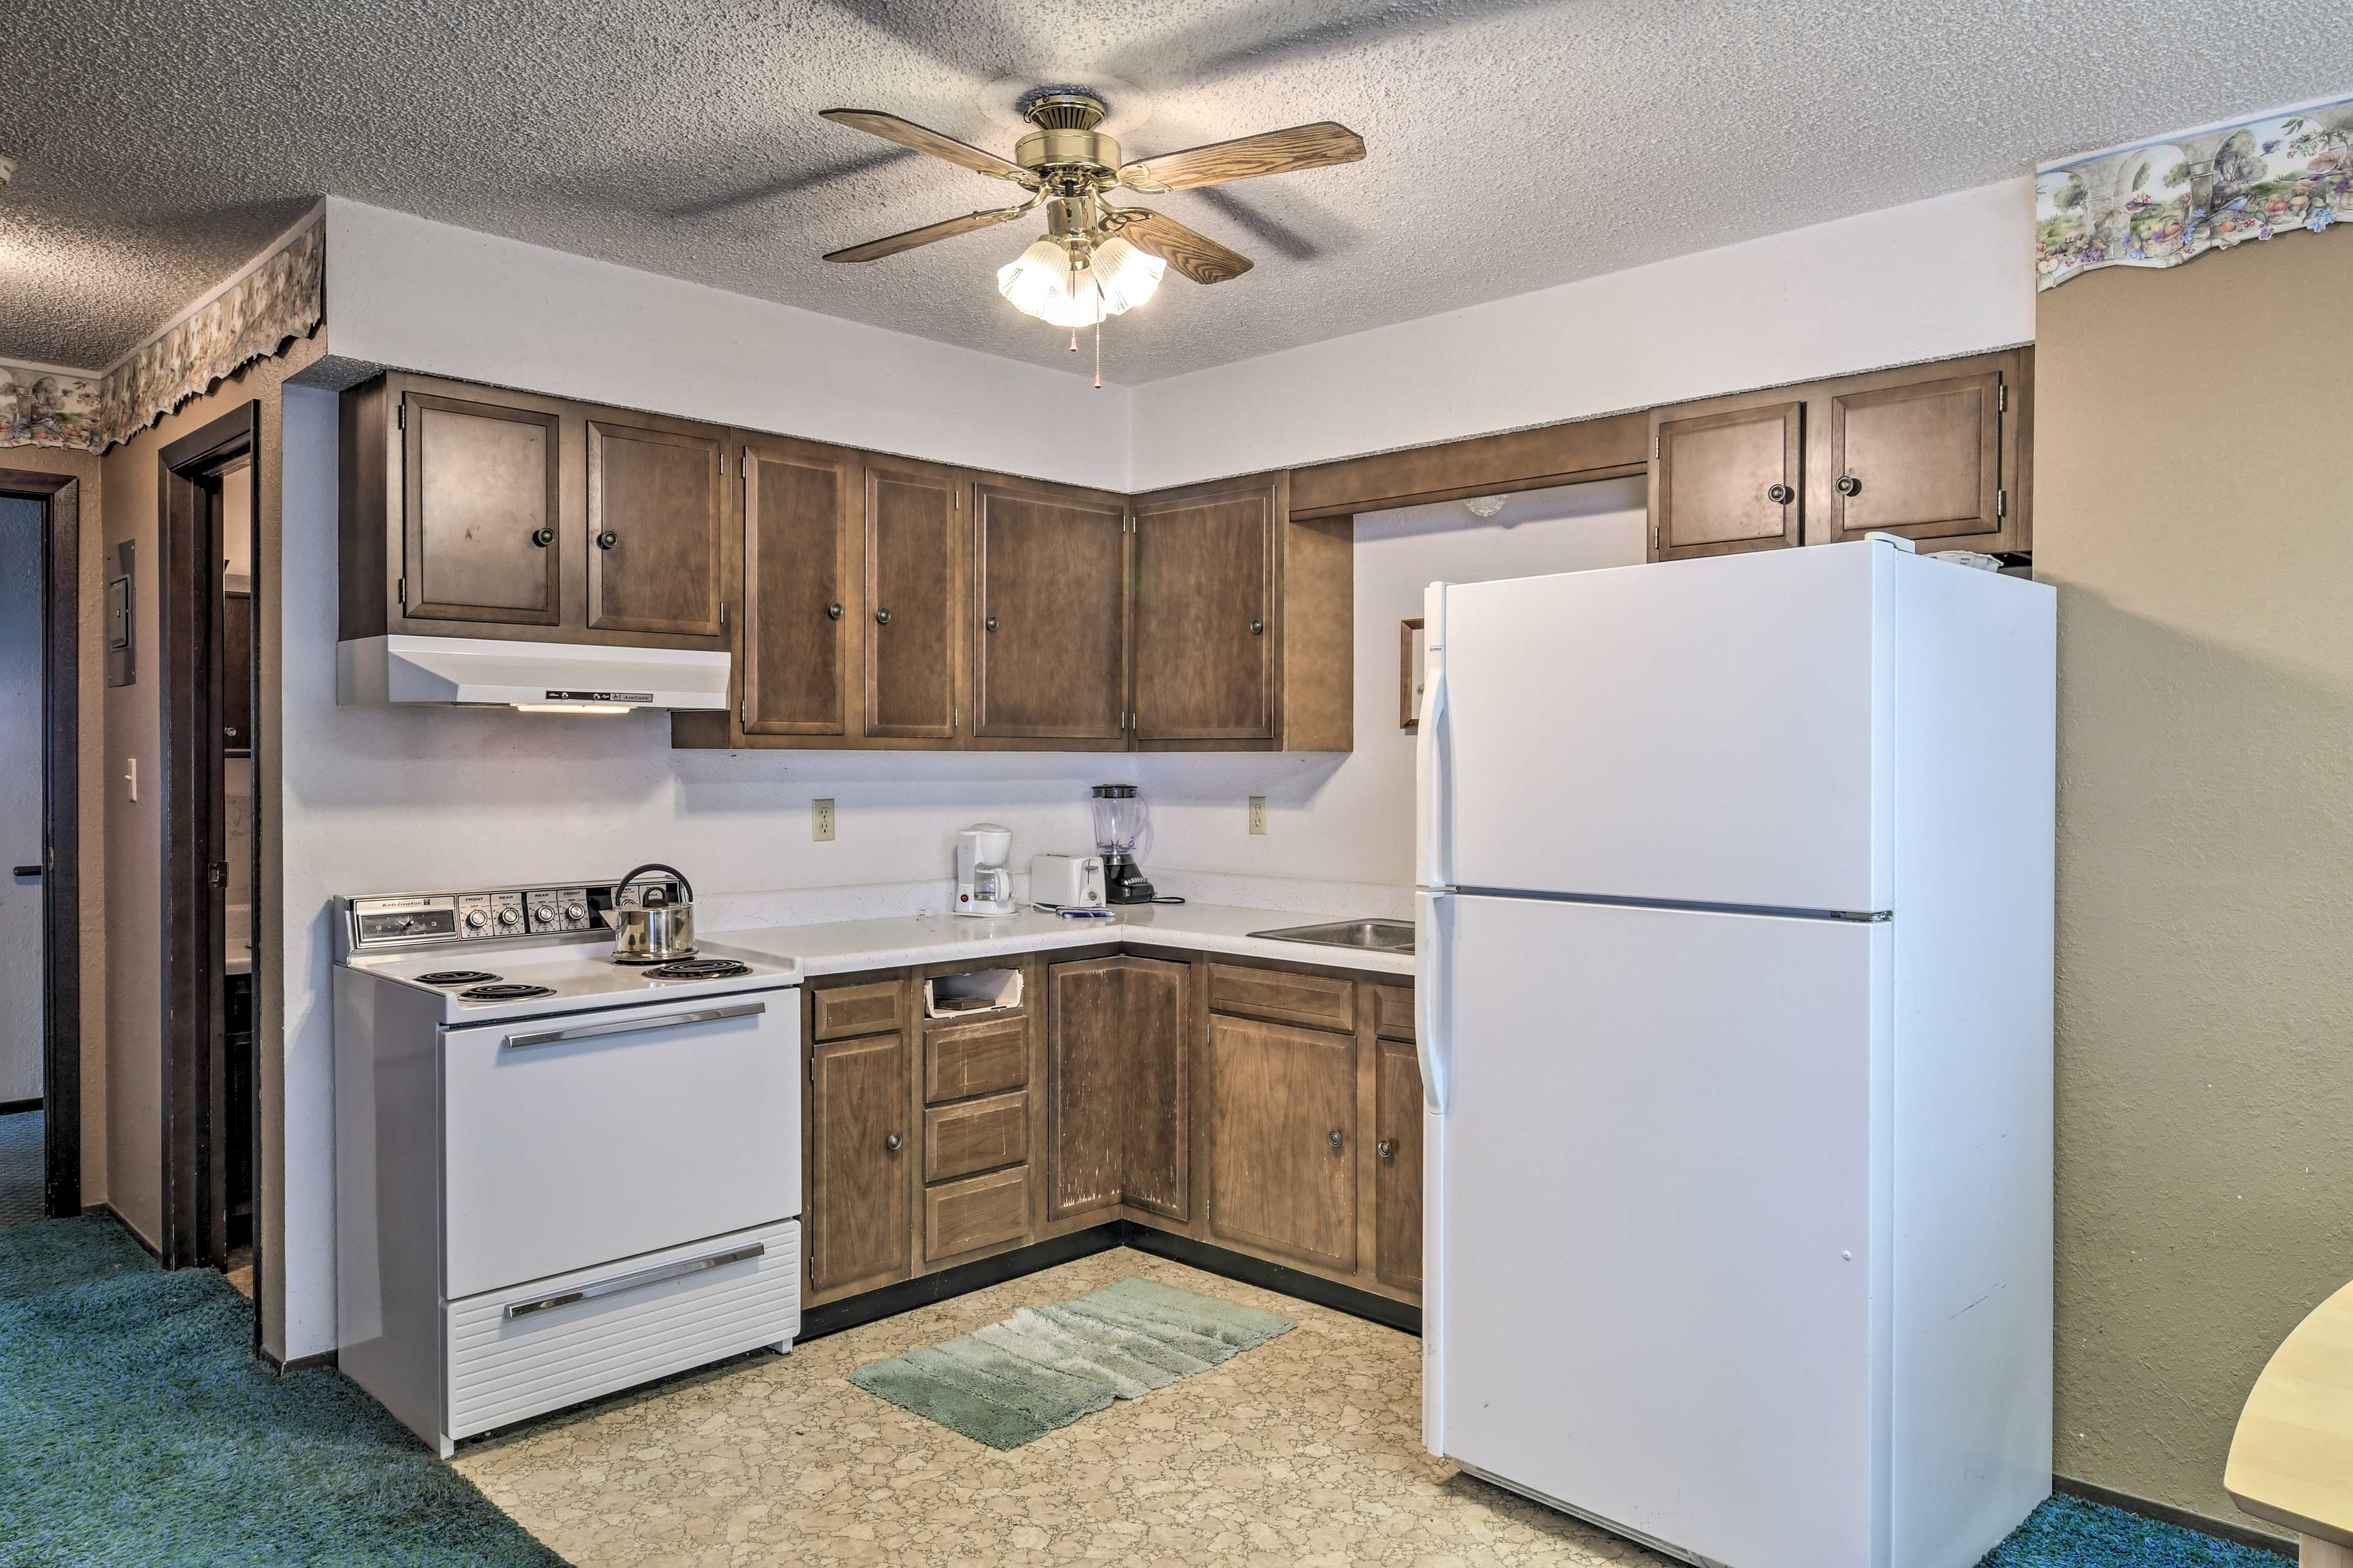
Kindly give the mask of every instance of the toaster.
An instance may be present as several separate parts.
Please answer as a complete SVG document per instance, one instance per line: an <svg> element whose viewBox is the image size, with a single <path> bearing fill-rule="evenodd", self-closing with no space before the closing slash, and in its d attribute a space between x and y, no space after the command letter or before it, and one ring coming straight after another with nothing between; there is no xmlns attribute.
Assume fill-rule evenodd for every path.
<svg viewBox="0 0 2353 1568"><path fill-rule="evenodd" d="M1104 862L1100 855L1039 854L1032 858L1029 896L1033 903L1052 908L1103 908L1106 901Z"/></svg>

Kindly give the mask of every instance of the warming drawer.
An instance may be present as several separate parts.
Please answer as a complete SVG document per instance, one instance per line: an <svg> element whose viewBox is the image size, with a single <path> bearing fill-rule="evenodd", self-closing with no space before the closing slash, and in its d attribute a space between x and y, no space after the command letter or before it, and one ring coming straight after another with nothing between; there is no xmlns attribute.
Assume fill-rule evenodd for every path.
<svg viewBox="0 0 2353 1568"><path fill-rule="evenodd" d="M441 1296L452 1301L798 1215L800 1211L797 990L779 988L443 1031L441 1062L444 1263Z"/></svg>

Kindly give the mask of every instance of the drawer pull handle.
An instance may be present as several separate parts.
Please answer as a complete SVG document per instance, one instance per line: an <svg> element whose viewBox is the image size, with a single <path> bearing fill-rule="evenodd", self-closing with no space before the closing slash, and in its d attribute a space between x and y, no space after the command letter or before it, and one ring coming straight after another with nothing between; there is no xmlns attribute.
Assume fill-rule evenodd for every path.
<svg viewBox="0 0 2353 1568"><path fill-rule="evenodd" d="M1393 1160L1396 1151L1395 1140L1385 1139L1377 1142L1377 1153L1381 1160L1388 1161Z"/></svg>
<svg viewBox="0 0 2353 1568"><path fill-rule="evenodd" d="M708 1022L764 1015L766 1004L754 1002L646 1018L578 1026L563 1028L512 1035L506 1042L510 1048L524 1048L565 1041L659 1030Z"/></svg>
<svg viewBox="0 0 2353 1568"><path fill-rule="evenodd" d="M593 1283L544 1297L512 1303L504 1308L504 1317L510 1321L560 1308L643 1288L764 1256L765 1243L751 1243L697 1258L680 1260Z"/></svg>

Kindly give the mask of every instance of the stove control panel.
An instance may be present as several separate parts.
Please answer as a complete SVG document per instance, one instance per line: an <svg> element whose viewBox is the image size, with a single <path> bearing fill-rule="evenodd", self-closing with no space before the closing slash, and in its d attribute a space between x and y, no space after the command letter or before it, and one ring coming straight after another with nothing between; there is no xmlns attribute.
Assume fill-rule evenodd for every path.
<svg viewBox="0 0 2353 1568"><path fill-rule="evenodd" d="M590 929L590 909L588 889L583 888L531 889L525 893L527 926L533 933L543 933L586 931Z"/></svg>
<svg viewBox="0 0 2353 1568"><path fill-rule="evenodd" d="M340 954L405 950L511 938L555 936L590 939L610 932L606 914L616 903L610 881L366 897L338 900ZM684 889L675 881L653 879L625 889L621 901L629 905L675 903L683 899Z"/></svg>

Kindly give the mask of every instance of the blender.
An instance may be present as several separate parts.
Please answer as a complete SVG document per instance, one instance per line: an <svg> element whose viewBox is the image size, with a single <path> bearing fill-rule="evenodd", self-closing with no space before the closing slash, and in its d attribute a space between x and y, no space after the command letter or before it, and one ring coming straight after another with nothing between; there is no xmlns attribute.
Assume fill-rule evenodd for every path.
<svg viewBox="0 0 2353 1568"><path fill-rule="evenodd" d="M1145 826L1145 805L1134 784L1093 785L1091 791L1094 837L1103 859L1106 901L1113 905L1155 902L1155 891L1134 859L1134 851Z"/></svg>

